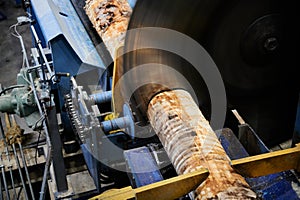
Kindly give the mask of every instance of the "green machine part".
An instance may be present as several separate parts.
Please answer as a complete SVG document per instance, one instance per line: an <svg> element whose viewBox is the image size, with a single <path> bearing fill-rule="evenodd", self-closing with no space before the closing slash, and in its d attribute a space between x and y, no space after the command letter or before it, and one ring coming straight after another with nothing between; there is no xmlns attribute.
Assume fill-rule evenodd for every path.
<svg viewBox="0 0 300 200"><path fill-rule="evenodd" d="M34 97L34 93L29 81L28 80L28 74L27 70L23 69L22 68L17 76L17 87L12 89L10 93L0 96L0 112L6 112L12 114L16 114L20 116L20 117L24 117L28 126L31 127L36 123L40 117L38 111L36 102Z"/></svg>

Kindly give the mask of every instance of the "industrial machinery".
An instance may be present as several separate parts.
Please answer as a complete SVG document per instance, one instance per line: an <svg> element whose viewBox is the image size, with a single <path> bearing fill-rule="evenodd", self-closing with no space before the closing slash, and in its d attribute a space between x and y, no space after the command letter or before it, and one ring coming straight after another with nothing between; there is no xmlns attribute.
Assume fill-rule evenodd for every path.
<svg viewBox="0 0 300 200"><path fill-rule="evenodd" d="M147 199L226 199L226 194L235 199L299 199L300 193L298 176L300 156L300 131L299 82L297 78L297 48L299 44L299 30L295 27L300 18L296 1L262 0L229 1L209 0L150 0L129 1L125 0L23 0L26 15L18 17L17 23L10 28L13 35L19 39L22 48L24 64L17 76L17 85L0 87L1 132L0 164L1 172L0 199L17 199L20 195L26 199ZM28 57L22 37L17 30L18 26L27 26L31 29L33 45ZM270 148L290 139L292 143L290 148L272 152ZM232 184L229 177L233 177Z"/></svg>

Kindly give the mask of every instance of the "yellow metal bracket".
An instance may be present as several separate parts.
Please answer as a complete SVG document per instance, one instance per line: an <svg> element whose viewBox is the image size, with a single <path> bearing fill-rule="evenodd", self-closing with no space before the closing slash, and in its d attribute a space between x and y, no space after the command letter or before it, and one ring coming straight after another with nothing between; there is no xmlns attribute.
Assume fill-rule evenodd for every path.
<svg viewBox="0 0 300 200"><path fill-rule="evenodd" d="M134 189L131 186L120 189L116 189L110 190L98 196L91 198L93 200L131 200L129 199L144 200L153 199L157 200L176 199L194 190L206 179L209 174L207 170L203 169L198 171L183 175L182 175L155 183ZM244 158L232 161L232 165L235 170L243 176L252 178L276 173L288 170L294 169L300 173L300 144L298 144L293 148L272 152L254 156Z"/></svg>
<svg viewBox="0 0 300 200"><path fill-rule="evenodd" d="M252 177L250 178L256 177L263 176L280 172L288 170L294 169L299 172L300 170L299 166L300 162L300 144L297 144L296 147L283 150L277 151L272 152L258 155L244 158L232 161L233 168L239 173L245 177Z"/></svg>
<svg viewBox="0 0 300 200"><path fill-rule="evenodd" d="M91 200L127 200L131 199L146 200L154 200L152 199L158 200L175 199L184 195L191 191L195 190L197 186L198 186L208 177L209 173L205 168L201 170L197 171L187 174L181 175L168 179L148 185L134 189L131 186L120 189L116 189L110 190L98 196L91 198Z"/></svg>

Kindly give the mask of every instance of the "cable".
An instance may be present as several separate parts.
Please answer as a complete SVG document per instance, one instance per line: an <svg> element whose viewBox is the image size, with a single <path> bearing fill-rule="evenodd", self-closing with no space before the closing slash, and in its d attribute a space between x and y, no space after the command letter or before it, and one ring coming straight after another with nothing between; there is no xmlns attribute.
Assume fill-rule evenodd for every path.
<svg viewBox="0 0 300 200"><path fill-rule="evenodd" d="M0 96L6 92L6 91L11 90L17 88L21 88L26 86L24 85L12 85L14 86L10 86L4 89L0 92Z"/></svg>
<svg viewBox="0 0 300 200"><path fill-rule="evenodd" d="M17 38L21 37L20 36L20 35L17 35L10 30L12 29L13 27L15 31L16 30L16 26L19 24L18 23L11 25L9 28L9 30L10 34ZM18 34L18 32L16 33Z"/></svg>
<svg viewBox="0 0 300 200"><path fill-rule="evenodd" d="M23 59L22 64L22 68L25 68L25 62L27 66L29 66L28 57L27 59L26 51L23 40L22 36L20 35L17 29L17 25L18 26L22 25L22 23L17 22L19 23L14 24L9 27L9 31L11 35L19 39L21 44ZM14 32L12 32L12 27L14 30Z"/></svg>
<svg viewBox="0 0 300 200"><path fill-rule="evenodd" d="M45 114L43 114L35 123L32 127L33 130L36 130L38 124L41 120L43 122L45 119Z"/></svg>
<svg viewBox="0 0 300 200"><path fill-rule="evenodd" d="M38 147L41 134L41 130L39 130L39 133L36 146L35 157L35 162L37 165L37 159L38 151Z"/></svg>

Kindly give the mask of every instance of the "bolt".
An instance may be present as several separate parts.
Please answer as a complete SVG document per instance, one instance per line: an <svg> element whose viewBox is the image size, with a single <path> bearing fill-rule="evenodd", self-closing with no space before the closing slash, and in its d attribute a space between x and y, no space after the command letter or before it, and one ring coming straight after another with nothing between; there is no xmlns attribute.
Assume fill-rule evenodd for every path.
<svg viewBox="0 0 300 200"><path fill-rule="evenodd" d="M264 48L268 51L273 51L277 49L279 45L279 43L276 37L271 37L267 39L266 39L264 43Z"/></svg>

